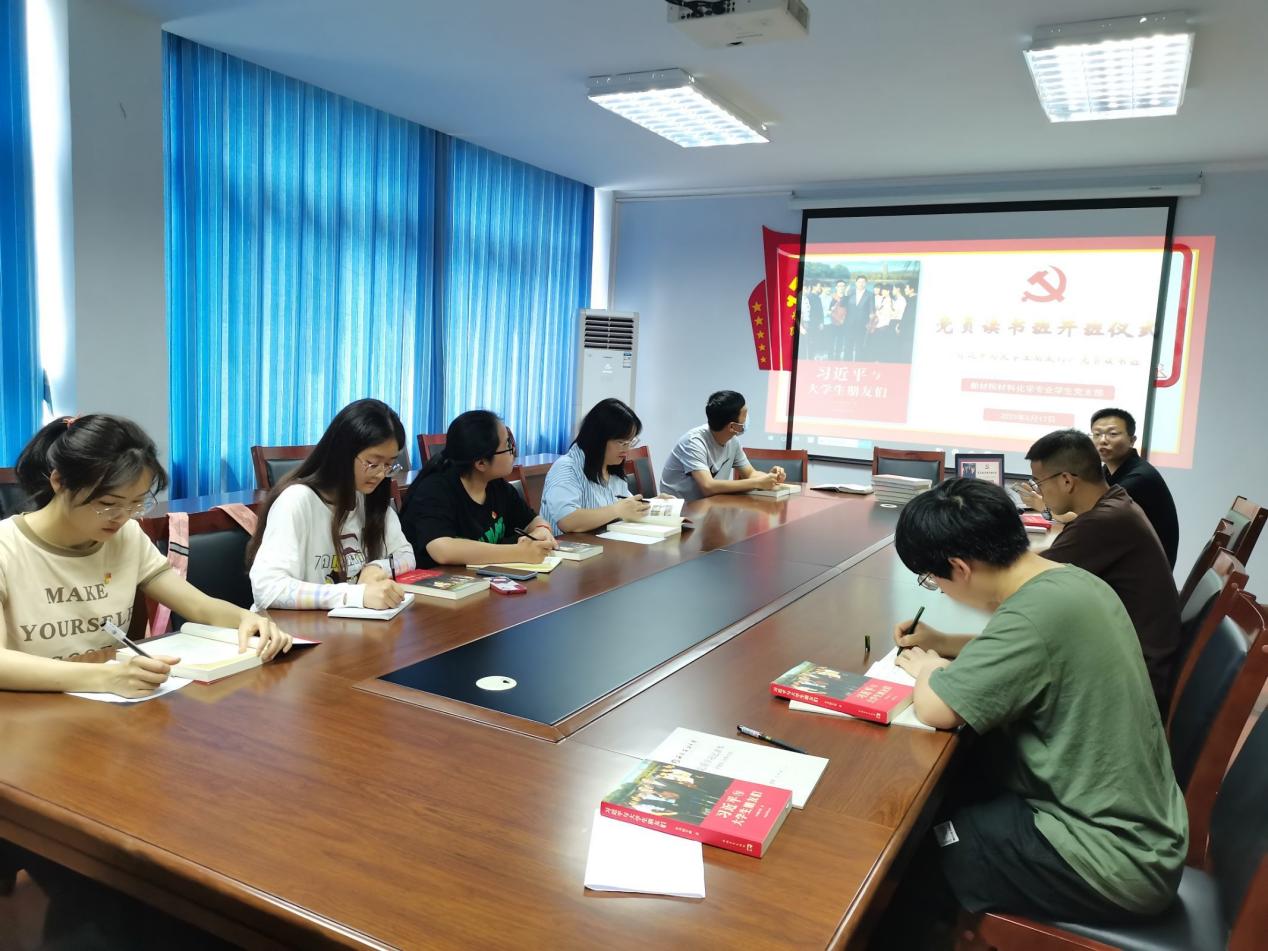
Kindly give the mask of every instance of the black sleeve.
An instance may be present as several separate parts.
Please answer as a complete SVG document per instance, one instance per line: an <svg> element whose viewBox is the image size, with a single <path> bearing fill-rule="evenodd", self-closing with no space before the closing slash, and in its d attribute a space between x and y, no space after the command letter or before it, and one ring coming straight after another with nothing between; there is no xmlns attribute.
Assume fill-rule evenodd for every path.
<svg viewBox="0 0 1268 951"><path fill-rule="evenodd" d="M436 562L427 554L426 546L436 538L461 537L458 516L458 499L454 498L451 488L451 480L445 477L444 473L438 472L421 478L410 490L403 510L400 515L402 530L414 549L419 565L432 568Z"/></svg>

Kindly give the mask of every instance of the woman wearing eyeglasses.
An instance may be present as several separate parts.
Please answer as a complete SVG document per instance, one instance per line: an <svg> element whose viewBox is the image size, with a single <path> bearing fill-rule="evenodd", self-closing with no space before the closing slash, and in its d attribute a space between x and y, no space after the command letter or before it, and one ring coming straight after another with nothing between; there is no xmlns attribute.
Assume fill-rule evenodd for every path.
<svg viewBox="0 0 1268 951"><path fill-rule="evenodd" d="M17 476L34 509L0 522L0 690L106 692L132 698L148 694L167 679L174 656L133 657L116 664L67 662L84 653L117 646L103 628L107 620L126 632L130 626L137 589L192 621L237 629L242 649L253 635L260 635L259 653L265 661L290 648L291 638L266 619L222 600L208 597L178 575L134 520L152 507L154 493L166 487L167 477L152 441L134 422L114 416L95 414L52 421L33 437L17 460Z"/></svg>
<svg viewBox="0 0 1268 951"><path fill-rule="evenodd" d="M613 521L636 518L647 511L648 505L641 495L632 495L624 476L624 464L629 451L638 445L642 424L632 409L619 399L609 398L598 402L584 417L577 436L568 452L553 463L546 477L542 497L542 517L550 523L552 530L563 532L584 532L599 528Z"/></svg>
<svg viewBox="0 0 1268 951"><path fill-rule="evenodd" d="M397 606L405 595L394 574L415 567L415 553L402 531L399 518L391 505L390 476L400 470L396 460L405 442L405 431L396 413L380 400L364 399L351 403L338 413L308 457L274 488L260 511L257 528L246 553L255 604L260 608L327 609L344 606L385 609Z"/></svg>
<svg viewBox="0 0 1268 951"><path fill-rule="evenodd" d="M506 480L515 465L516 445L505 424L492 411L474 410L457 416L447 430L445 447L427 463L412 486L401 515L404 530L423 566L511 563L541 563L557 546L549 525L534 512Z"/></svg>

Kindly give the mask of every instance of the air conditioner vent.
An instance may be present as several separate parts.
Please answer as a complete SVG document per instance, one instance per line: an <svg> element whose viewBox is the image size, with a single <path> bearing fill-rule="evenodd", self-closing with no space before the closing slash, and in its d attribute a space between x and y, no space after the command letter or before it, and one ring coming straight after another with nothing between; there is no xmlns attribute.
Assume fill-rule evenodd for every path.
<svg viewBox="0 0 1268 951"><path fill-rule="evenodd" d="M629 317L606 316L591 312L584 314L583 345L587 349L620 350L624 351L633 349L635 336L635 320Z"/></svg>

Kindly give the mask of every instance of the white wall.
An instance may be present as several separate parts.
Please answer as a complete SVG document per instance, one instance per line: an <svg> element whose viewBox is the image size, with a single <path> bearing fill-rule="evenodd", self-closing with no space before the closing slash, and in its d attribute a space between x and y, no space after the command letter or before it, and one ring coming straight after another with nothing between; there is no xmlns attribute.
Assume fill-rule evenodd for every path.
<svg viewBox="0 0 1268 951"><path fill-rule="evenodd" d="M164 244L162 44L159 21L98 0L68 0L75 317L71 357L75 382L75 413L111 412L135 418L158 444L161 459L168 461L169 407Z"/></svg>
<svg viewBox="0 0 1268 951"><path fill-rule="evenodd" d="M792 233L800 230L800 216L779 197L618 201L614 308L641 312L641 349L635 399L655 464L660 467L679 434L703 421L703 402L712 389L733 388L746 393L754 412L765 406L765 373L756 369L746 309L748 295L763 273L761 226ZM1201 196L1179 199L1176 233L1216 236L1194 468L1163 470L1178 504L1181 532L1177 574L1183 575L1234 496L1241 494L1268 505L1268 443L1264 421L1268 406L1268 328L1263 275L1268 256L1268 169L1208 172ZM1256 572L1268 573L1268 535L1250 564L1251 590L1268 595L1268 577L1256 587ZM858 480L857 468L813 464L812 479Z"/></svg>
<svg viewBox="0 0 1268 951"><path fill-rule="evenodd" d="M617 201L614 310L640 312L638 370L635 386L636 410L644 424L643 442L649 445L658 472L679 436L689 428L705 423L704 406L709 393L723 389L739 390L749 402L752 432L762 429L757 421L765 410L768 372L758 370L747 315L748 296L763 275L762 225L784 232L800 232L800 213L789 210L787 197L715 198Z"/></svg>

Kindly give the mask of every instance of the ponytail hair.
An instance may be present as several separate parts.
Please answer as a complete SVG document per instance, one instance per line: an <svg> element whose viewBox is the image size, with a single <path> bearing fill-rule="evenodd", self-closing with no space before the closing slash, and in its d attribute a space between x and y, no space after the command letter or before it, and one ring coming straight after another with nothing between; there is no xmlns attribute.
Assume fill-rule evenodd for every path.
<svg viewBox="0 0 1268 951"><path fill-rule="evenodd" d="M362 399L349 404L336 415L308 457L282 479L270 492L259 512L256 531L246 547L246 563L248 568L252 565L264 535L270 509L280 494L293 484L305 485L332 506L331 538L332 550L337 554L342 551L340 529L357 504L354 467L355 458L368 448L390 440L396 441L398 454L405 444L404 427L395 411L378 399ZM379 560L386 555L385 530L386 513L391 500L390 478L386 477L365 497L365 515L362 540L367 561Z"/></svg>
<svg viewBox="0 0 1268 951"><path fill-rule="evenodd" d="M498 432L499 416L487 410L473 410L463 413L454 419L447 430L445 447L432 457L422 469L416 482L426 476L438 471L454 469L460 477L471 472L479 461L490 461L501 448Z"/></svg>
<svg viewBox="0 0 1268 951"><path fill-rule="evenodd" d="M63 487L73 495L87 493L78 504L86 504L132 484L146 472L151 474L150 493L158 493L167 487L168 477L159 460L155 443L135 422L121 417L105 414L58 418L40 429L23 449L16 463L17 479L35 508L42 508L51 502L55 494L50 479L55 470Z"/></svg>

